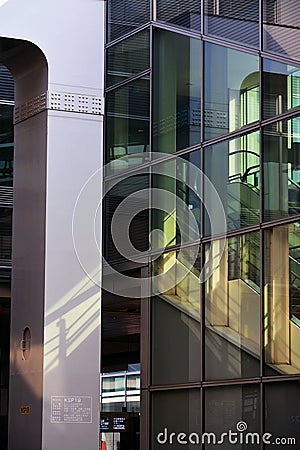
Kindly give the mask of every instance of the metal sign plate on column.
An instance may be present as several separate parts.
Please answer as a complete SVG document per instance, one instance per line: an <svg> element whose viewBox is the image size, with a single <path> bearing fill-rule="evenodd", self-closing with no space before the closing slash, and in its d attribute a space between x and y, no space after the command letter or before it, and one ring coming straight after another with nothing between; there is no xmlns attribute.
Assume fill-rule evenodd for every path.
<svg viewBox="0 0 300 450"><path fill-rule="evenodd" d="M92 396L51 396L51 423L92 423Z"/></svg>

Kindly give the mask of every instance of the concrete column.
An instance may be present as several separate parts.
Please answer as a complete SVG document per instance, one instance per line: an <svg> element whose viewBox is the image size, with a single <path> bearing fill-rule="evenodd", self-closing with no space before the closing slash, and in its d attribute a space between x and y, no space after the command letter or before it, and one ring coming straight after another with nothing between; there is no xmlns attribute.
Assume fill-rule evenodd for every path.
<svg viewBox="0 0 300 450"><path fill-rule="evenodd" d="M67 450L98 449L99 435L100 312L100 290L89 278L78 261L72 240L72 220L75 203L83 185L102 163L103 105L99 105L103 96L104 62L104 2L84 0L46 1L42 4L36 1L9 0L0 9L1 32L3 37L1 49L14 76L16 85L15 166L13 237L11 356L10 400L9 409L9 450ZM99 258L90 256L90 268L99 268ZM96 194L101 199L101 185ZM100 224L95 232L100 237Z"/></svg>

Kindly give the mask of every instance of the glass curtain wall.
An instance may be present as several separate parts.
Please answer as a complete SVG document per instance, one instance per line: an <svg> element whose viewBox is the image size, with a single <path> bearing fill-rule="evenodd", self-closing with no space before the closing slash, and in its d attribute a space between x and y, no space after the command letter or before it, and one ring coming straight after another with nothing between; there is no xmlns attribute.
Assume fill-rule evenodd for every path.
<svg viewBox="0 0 300 450"><path fill-rule="evenodd" d="M237 42L248 46L258 48L259 46L259 0L229 0L204 0L205 10L205 34L217 37L221 40Z"/></svg>
<svg viewBox="0 0 300 450"><path fill-rule="evenodd" d="M204 172L213 184L217 191L222 201L223 207L226 213L228 231L234 230L258 224L260 219L260 139L259 132L255 132L227 141L223 141L212 146L208 146L203 150L204 162ZM204 191L205 207L213 207L213 200L209 192ZM211 233L211 225L207 216L205 216L205 233L208 237Z"/></svg>
<svg viewBox="0 0 300 450"><path fill-rule="evenodd" d="M209 380L222 379L243 378L259 376L260 340L260 264L259 260L260 246L259 232L255 232L228 238L218 265L205 285L205 378ZM214 259L219 256L221 245L217 239L212 245ZM212 257L210 263L214 262Z"/></svg>
<svg viewBox="0 0 300 450"><path fill-rule="evenodd" d="M208 140L223 135L259 120L259 84L258 57L254 55L213 44L205 43L205 67L204 90L204 107L205 139Z"/></svg>
<svg viewBox="0 0 300 450"><path fill-rule="evenodd" d="M298 12L298 4L297 0L263 0L263 24L264 30L263 49L269 52L298 60L300 59L300 51L296 41L299 39L300 27L300 18Z"/></svg>
<svg viewBox="0 0 300 450"><path fill-rule="evenodd" d="M154 30L153 77L153 151L171 153L200 143L201 105L200 99L201 85L201 45L200 40L158 29Z"/></svg>
<svg viewBox="0 0 300 450"><path fill-rule="evenodd" d="M300 127L300 57L298 41L299 26L296 0L224 0L182 1L158 0L126 0L126 12L119 0L109 0L106 76L106 162L111 164L106 173L105 186L111 186L106 201L106 257L121 272L139 271L140 281L133 281L134 288L125 288L128 305L128 293L140 287L141 449L146 450L162 448L214 448L212 433L217 437L243 423L252 435L251 448L263 448L257 439L261 433L280 433L283 446L285 437L297 438L297 406L300 402L299 387L300 363L298 335L300 328L300 240L299 151ZM117 210L120 242L125 242L127 226L131 252L122 256L110 234L112 219ZM104 320L114 328L108 301ZM221 211L217 225L212 223L211 211ZM284 400L278 414L278 399L292 394L290 403ZM119 207L125 201L127 206L120 215ZM243 441L238 448L249 448L249 443ZM108 362L110 345L105 348ZM227 441L224 448L232 448Z"/></svg>
<svg viewBox="0 0 300 450"><path fill-rule="evenodd" d="M264 170L264 215L265 221L292 216L300 213L300 149L300 116L292 119L275 122L263 128L264 156L263 160Z"/></svg>
<svg viewBox="0 0 300 450"><path fill-rule="evenodd" d="M107 103L107 125L106 142L107 148L106 161L110 162L125 156L143 153L149 151L149 77L145 76L117 89L108 92L106 99ZM113 165L114 170L123 169L121 161ZM131 158L128 163L133 164L138 163L138 159Z"/></svg>

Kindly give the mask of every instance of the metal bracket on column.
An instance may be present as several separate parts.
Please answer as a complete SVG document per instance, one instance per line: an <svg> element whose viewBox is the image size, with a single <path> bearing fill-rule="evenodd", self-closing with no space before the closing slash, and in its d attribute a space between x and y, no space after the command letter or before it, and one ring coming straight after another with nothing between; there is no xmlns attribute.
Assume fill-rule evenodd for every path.
<svg viewBox="0 0 300 450"><path fill-rule="evenodd" d="M14 123L16 124L29 118L45 110L54 110L58 111L80 113L96 115L104 115L104 97L83 94L60 92L54 92L48 91L22 104L14 106Z"/></svg>

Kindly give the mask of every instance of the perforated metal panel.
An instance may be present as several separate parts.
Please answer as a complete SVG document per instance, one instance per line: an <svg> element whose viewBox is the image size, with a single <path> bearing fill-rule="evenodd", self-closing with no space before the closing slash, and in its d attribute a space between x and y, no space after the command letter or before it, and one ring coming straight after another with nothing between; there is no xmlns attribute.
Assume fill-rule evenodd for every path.
<svg viewBox="0 0 300 450"><path fill-rule="evenodd" d="M26 119L47 109L61 111L83 113L97 115L104 115L104 99L101 97L60 92L50 92L48 91L22 104L15 106L14 113L14 122L18 123Z"/></svg>
<svg viewBox="0 0 300 450"><path fill-rule="evenodd" d="M96 97L88 95L71 94L67 93L49 92L47 105L49 109L60 110L65 111L86 113L89 114L103 114L103 99L99 97Z"/></svg>

